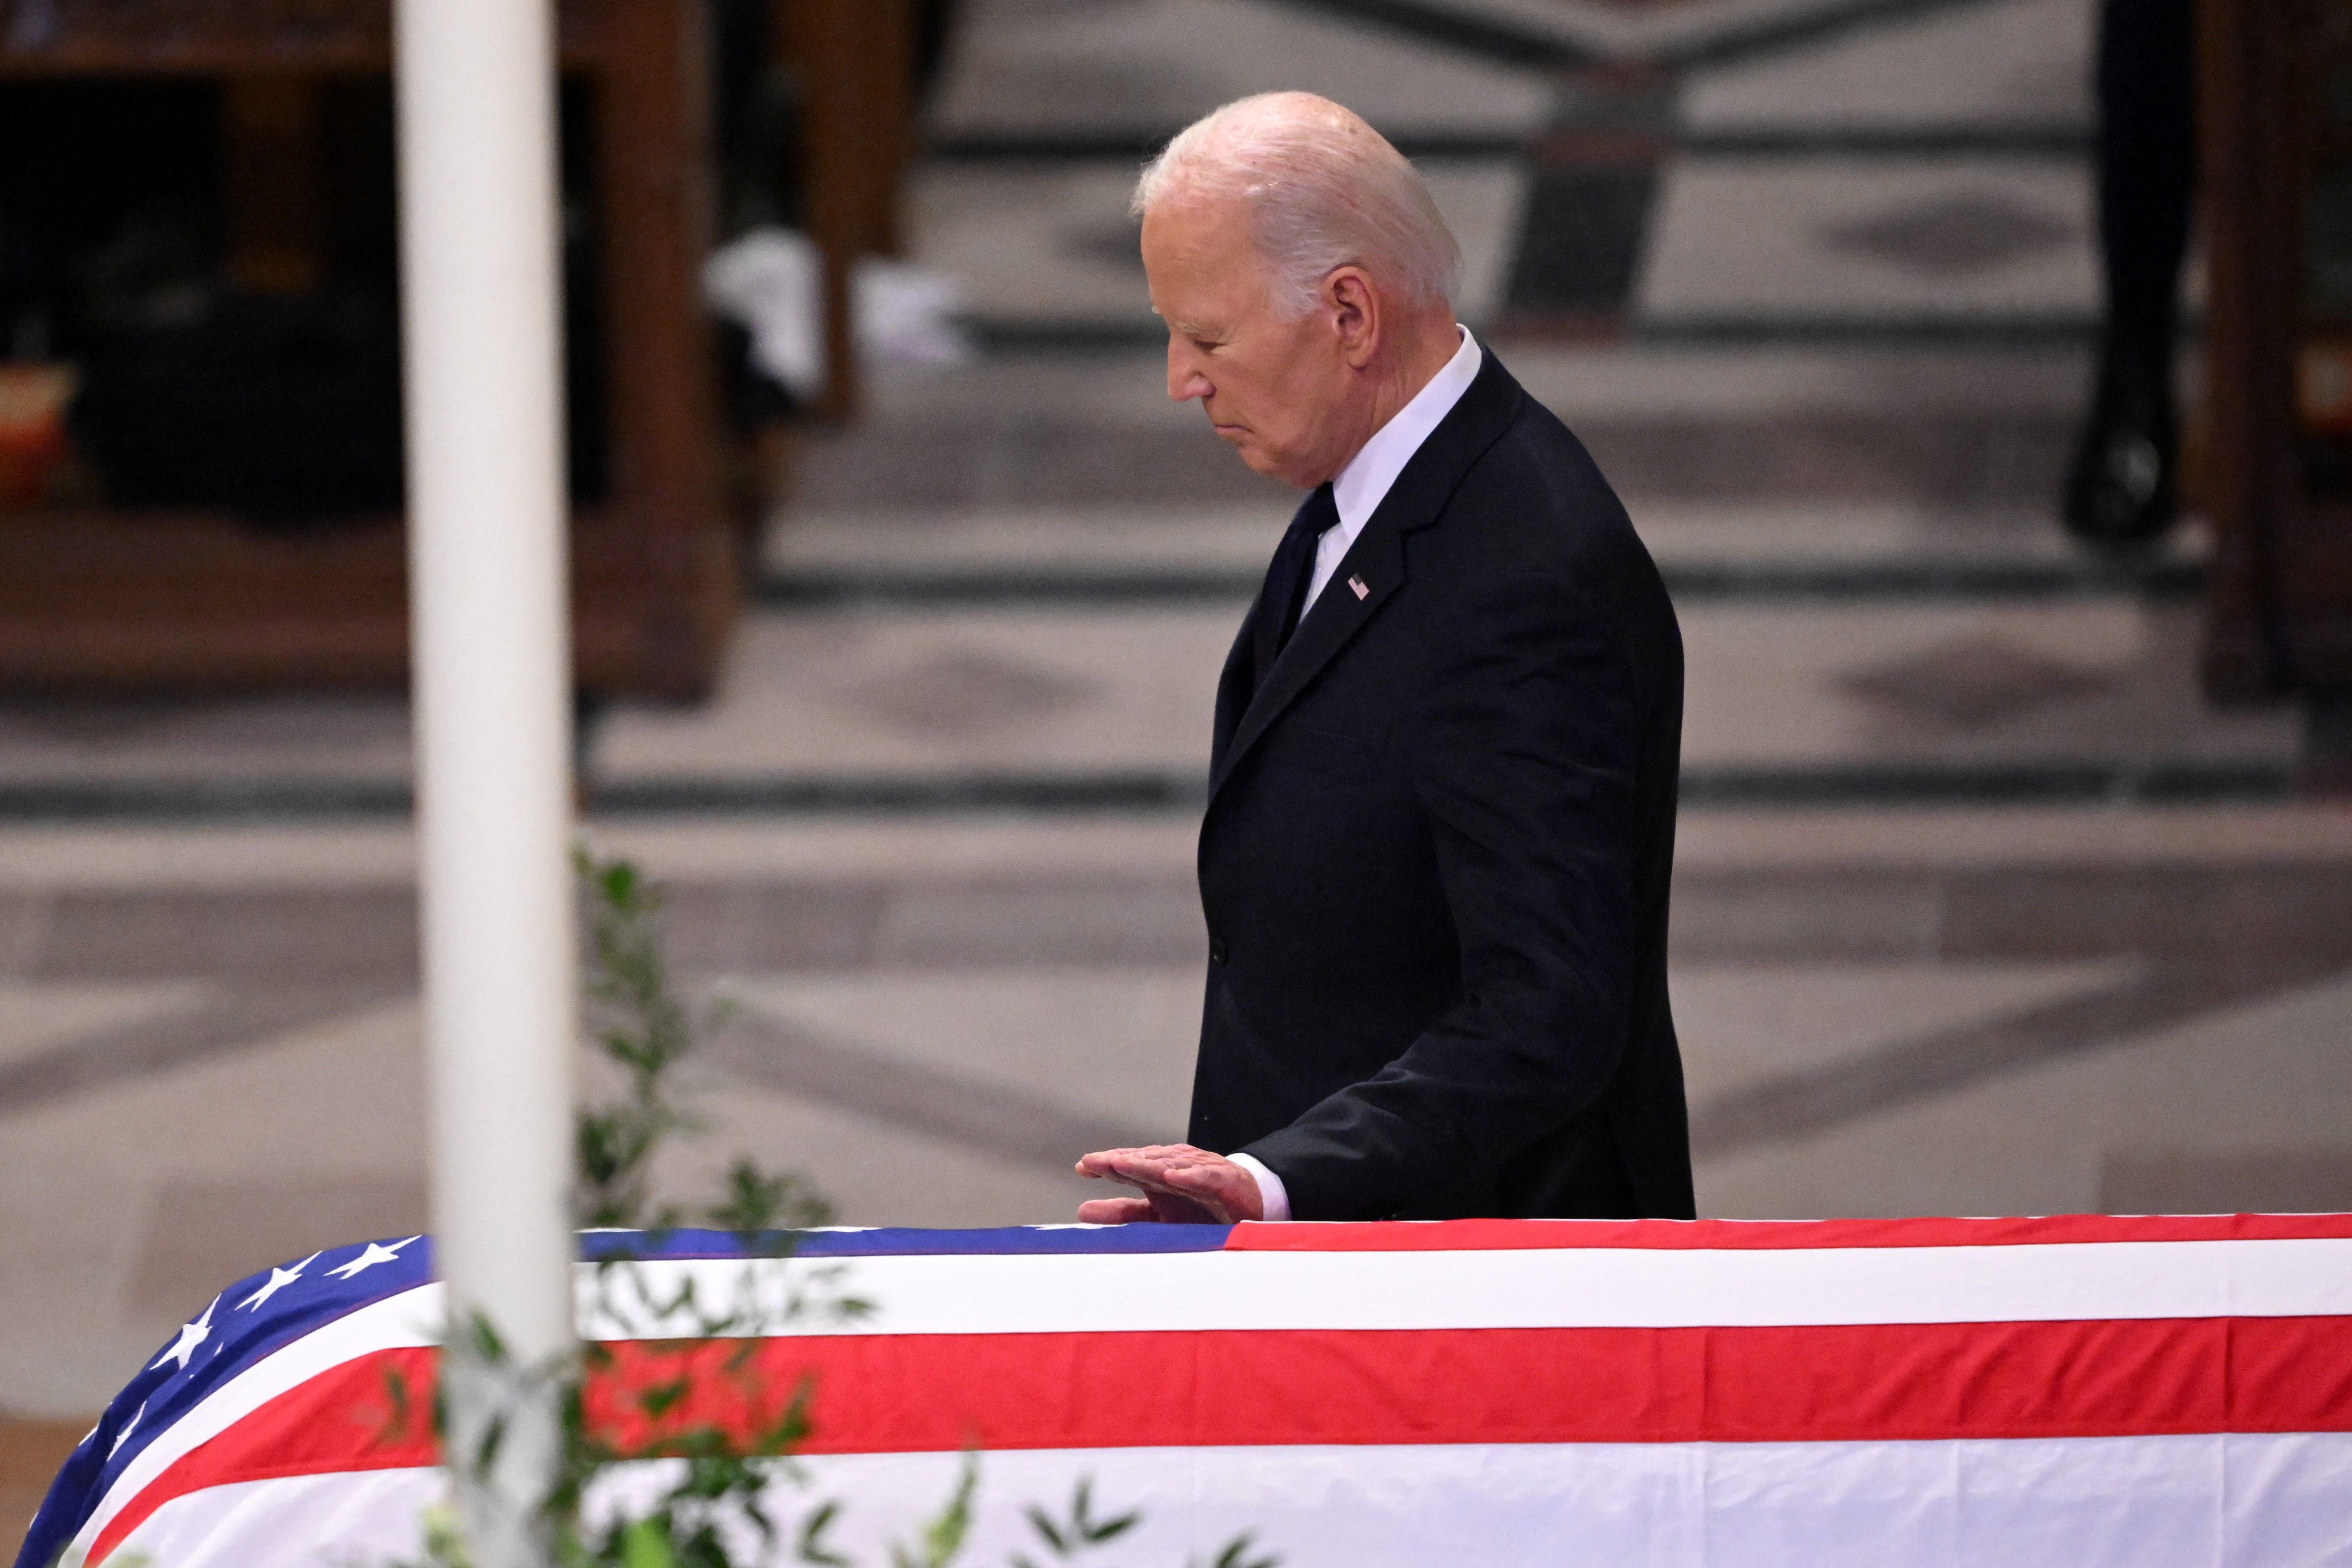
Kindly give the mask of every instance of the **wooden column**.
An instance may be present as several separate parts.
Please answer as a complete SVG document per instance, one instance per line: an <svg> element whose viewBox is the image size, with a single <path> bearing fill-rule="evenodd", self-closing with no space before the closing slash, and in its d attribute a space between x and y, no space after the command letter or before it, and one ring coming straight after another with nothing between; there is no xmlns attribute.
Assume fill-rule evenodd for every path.
<svg viewBox="0 0 2352 1568"><path fill-rule="evenodd" d="M712 245L702 0L557 0L562 67L591 105L597 140L593 200L601 245L597 312L610 413L611 480L604 501L582 510L572 530L578 680L593 689L686 699L708 690L739 598L738 525L727 495L714 370L698 273ZM232 513L194 507L132 510L88 501L53 510L0 507L0 686L99 689L399 683L409 667L401 519L341 519L329 529L255 531ZM39 26L0 26L0 93L21 82L118 78L199 79L225 83L223 209L227 272L240 289L299 292L320 279L331 256L335 221L327 147L338 81L383 80L392 61L388 0L193 0L18 3L18 18L39 13Z"/></svg>
<svg viewBox="0 0 2352 1568"><path fill-rule="evenodd" d="M2305 12L2284 30L2264 25L2257 8L2225 0L2202 0L2198 16L2200 209L2207 237L2206 451L2200 489L2212 512L2216 537L2210 577L2205 683L2216 697L2244 700L2274 695L2291 682L2277 632L2277 550L2280 522L2295 505L2300 486L2293 448L2293 347L2297 316L2294 290L2265 286L2265 277L2293 256L2300 239L2299 181L2284 178L2273 161L2293 143L2293 106L2279 87L2290 73L2279 43L2311 20L2308 0L2269 0L2282 10Z"/></svg>
<svg viewBox="0 0 2352 1568"><path fill-rule="evenodd" d="M2225 700L2352 689L2352 418L2328 402L2330 383L2352 373L2352 118L2341 106L2352 76L2352 0L2203 0L2198 14L2201 204L2207 230L2208 320L2205 472L2200 488L2216 529L2204 669L2208 690Z"/></svg>
<svg viewBox="0 0 2352 1568"><path fill-rule="evenodd" d="M776 0L772 14L779 52L799 79L803 108L803 199L809 230L823 257L827 377L822 411L829 419L849 418L860 403L852 288L855 261L863 255L895 254L899 247L897 197L913 141L911 79L915 18L910 0Z"/></svg>
<svg viewBox="0 0 2352 1568"><path fill-rule="evenodd" d="M604 245L607 382L612 432L612 518L593 527L582 555L582 593L592 599L638 595L651 608L628 620L581 626L583 664L606 652L636 669L636 689L689 699L705 691L740 601L720 442L721 421L698 272L715 229L707 147L708 46L700 5L648 5L638 0L596 0L598 33L616 67L598 76L594 103ZM600 649L595 642L621 631L635 646Z"/></svg>

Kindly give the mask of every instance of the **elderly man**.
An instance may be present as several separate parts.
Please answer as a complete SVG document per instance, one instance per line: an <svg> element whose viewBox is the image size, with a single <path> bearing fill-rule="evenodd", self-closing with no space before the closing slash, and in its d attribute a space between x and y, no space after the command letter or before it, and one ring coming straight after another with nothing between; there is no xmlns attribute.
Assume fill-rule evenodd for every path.
<svg viewBox="0 0 2352 1568"><path fill-rule="evenodd" d="M1138 1189L1080 1205L1091 1222L1493 1216L1689 1216L1693 1212L1685 1110L1664 969L1683 678L1679 629L1655 568L1586 450L1452 316L1459 250L1413 167L1362 120L1325 99L1286 92L1232 103L1185 130L1144 173L1134 198L1152 303L1169 327L1169 395L1196 400L1249 467L1311 492L1283 538L1221 676L1199 869L1211 959L1188 1143L1088 1153L1078 1171Z"/></svg>

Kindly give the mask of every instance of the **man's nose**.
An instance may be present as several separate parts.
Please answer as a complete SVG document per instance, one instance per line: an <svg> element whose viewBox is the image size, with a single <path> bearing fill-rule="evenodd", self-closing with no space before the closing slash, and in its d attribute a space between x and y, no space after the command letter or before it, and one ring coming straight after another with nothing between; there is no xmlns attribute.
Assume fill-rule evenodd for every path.
<svg viewBox="0 0 2352 1568"><path fill-rule="evenodd" d="M1213 389L1207 380L1190 362L1190 358L1180 342L1171 341L1169 348L1167 390L1171 400L1181 401L1205 397Z"/></svg>

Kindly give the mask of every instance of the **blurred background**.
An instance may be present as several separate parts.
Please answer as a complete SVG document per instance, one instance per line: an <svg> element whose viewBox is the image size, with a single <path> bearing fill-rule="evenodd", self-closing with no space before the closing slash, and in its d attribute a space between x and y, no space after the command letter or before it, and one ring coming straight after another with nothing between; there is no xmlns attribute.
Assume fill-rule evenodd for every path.
<svg viewBox="0 0 2352 1568"><path fill-rule="evenodd" d="M563 0L564 167L582 799L590 839L672 885L671 951L684 985L736 1001L705 1053L711 1129L682 1179L742 1148L812 1173L851 1222L960 1226L1067 1219L1078 1152L1181 1133L1205 949L1191 869L1216 670L1293 503L1169 401L1126 197L1139 162L1190 118L1247 92L1309 88L1360 110L1422 165L1469 259L1461 314L1596 454L1668 578L1690 658L1674 953L1703 1214L1744 1216L2352 1208L2352 54L2336 0L2207 6L2123 0L2104 45L2095 0ZM0 1512L17 1511L112 1390L225 1280L328 1244L422 1229L425 1209L401 552L398 311L383 0L0 0Z"/></svg>

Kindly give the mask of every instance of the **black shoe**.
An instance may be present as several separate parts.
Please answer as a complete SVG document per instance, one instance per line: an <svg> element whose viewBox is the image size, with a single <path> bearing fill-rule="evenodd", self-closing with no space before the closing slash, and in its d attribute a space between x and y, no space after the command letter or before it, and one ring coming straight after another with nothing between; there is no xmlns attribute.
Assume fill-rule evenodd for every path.
<svg viewBox="0 0 2352 1568"><path fill-rule="evenodd" d="M2163 374L2133 374L2115 368L2111 357L2104 366L2093 411L2077 446L2064 497L2063 518L2069 532L2085 542L2107 548L2133 548L2156 542L2179 519L2178 441L2169 386Z"/></svg>

